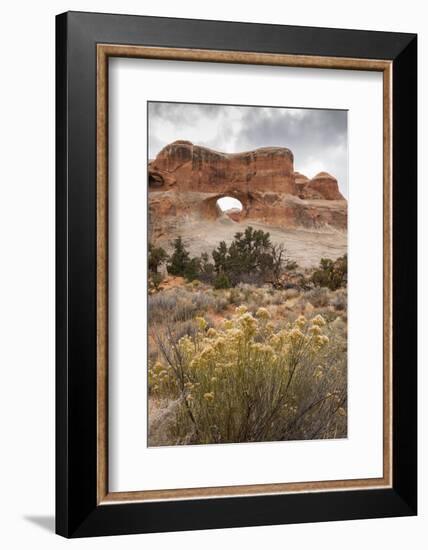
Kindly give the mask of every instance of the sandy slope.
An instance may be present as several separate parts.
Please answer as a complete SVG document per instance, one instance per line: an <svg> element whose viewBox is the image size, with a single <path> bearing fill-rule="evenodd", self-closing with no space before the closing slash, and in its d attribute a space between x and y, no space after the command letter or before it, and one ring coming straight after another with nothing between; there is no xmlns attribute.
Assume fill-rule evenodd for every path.
<svg viewBox="0 0 428 550"><path fill-rule="evenodd" d="M261 229L270 233L272 242L277 243L283 243L286 248L291 259L295 260L301 267L310 267L318 264L321 257L326 257L334 259L347 252L347 233L331 228L314 231L303 229L285 229L255 222L234 222L226 214L213 221L196 221L190 220L180 228L180 233L191 255L199 255L203 252L210 252L218 245L219 241L224 240L229 244L232 240L235 233L243 230L250 225L256 229ZM177 235L169 235L169 237L158 239L157 244L165 247L170 253L172 240Z"/></svg>

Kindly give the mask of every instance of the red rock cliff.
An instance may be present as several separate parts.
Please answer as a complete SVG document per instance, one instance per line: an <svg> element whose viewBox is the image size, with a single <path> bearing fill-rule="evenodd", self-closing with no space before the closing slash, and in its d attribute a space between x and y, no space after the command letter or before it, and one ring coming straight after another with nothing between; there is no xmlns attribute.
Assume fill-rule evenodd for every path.
<svg viewBox="0 0 428 550"><path fill-rule="evenodd" d="M231 196L241 200L243 211L235 216L234 221L254 220L280 227L303 227L315 229L325 226L347 229L347 204L339 189L337 180L325 171L310 179L295 171L293 155L289 149L280 147L267 147L236 154L226 154L180 140L164 147L150 164L148 169L150 225L154 236L177 229L182 222L192 219L216 220L221 214L216 205L218 199L224 196Z"/></svg>

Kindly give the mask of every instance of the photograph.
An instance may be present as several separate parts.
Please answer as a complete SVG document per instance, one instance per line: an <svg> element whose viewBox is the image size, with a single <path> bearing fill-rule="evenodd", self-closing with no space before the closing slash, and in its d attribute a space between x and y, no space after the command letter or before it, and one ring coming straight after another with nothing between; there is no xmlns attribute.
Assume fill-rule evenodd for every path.
<svg viewBox="0 0 428 550"><path fill-rule="evenodd" d="M140 367L147 370L148 446L164 446L344 439L348 434L347 320L348 112L344 110L270 106L209 104L147 101L147 181L140 182L148 188L147 286L148 292L147 364Z"/></svg>

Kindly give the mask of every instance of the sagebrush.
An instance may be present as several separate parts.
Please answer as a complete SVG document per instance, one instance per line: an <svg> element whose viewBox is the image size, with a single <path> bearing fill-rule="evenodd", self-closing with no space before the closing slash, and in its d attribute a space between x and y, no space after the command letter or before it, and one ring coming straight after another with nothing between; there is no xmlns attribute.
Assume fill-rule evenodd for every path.
<svg viewBox="0 0 428 550"><path fill-rule="evenodd" d="M172 330L155 335L161 355L149 368L149 391L151 397L164 404L163 422L154 423L150 434L151 444L190 444L227 443L346 437L346 335L340 323L327 323L320 314L308 319L302 315L281 329L272 321L268 310L261 306L253 316L245 306L239 306L232 317L223 321L218 328L210 327L205 318L199 317L194 322L193 330L177 339ZM162 429L158 434L159 423Z"/></svg>

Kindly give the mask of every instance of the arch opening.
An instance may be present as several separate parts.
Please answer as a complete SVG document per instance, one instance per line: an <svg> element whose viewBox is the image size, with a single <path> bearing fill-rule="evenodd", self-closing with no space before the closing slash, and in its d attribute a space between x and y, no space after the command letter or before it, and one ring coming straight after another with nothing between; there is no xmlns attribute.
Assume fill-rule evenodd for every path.
<svg viewBox="0 0 428 550"><path fill-rule="evenodd" d="M223 196L217 199L216 204L218 210L220 214L225 214L231 217L238 216L238 217L242 214L243 210L243 205L241 201L235 197L227 196Z"/></svg>
<svg viewBox="0 0 428 550"><path fill-rule="evenodd" d="M246 216L247 206L247 198L243 196L237 199L235 194L224 194L220 195L212 196L202 201L199 211L202 218L215 220L216 219L223 219L228 218L233 221L240 222L242 218Z"/></svg>

